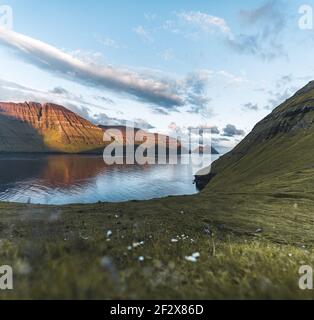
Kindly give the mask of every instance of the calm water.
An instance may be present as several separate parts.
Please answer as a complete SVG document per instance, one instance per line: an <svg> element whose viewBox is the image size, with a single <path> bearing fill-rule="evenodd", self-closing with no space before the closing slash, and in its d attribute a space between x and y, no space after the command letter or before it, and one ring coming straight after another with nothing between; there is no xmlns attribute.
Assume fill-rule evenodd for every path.
<svg viewBox="0 0 314 320"><path fill-rule="evenodd" d="M0 201L28 202L40 204L94 203L100 201L108 201L112 202L132 200L144 200L172 195L190 195L198 192L193 182L194 174L200 169L218 158L217 156L205 156L192 155L193 162L188 165L181 164L177 165L152 165L148 166L126 165L117 165L111 166L105 165L103 158L99 156L76 155L18 156L2 156L0 158ZM182 157L191 157L187 155Z"/></svg>

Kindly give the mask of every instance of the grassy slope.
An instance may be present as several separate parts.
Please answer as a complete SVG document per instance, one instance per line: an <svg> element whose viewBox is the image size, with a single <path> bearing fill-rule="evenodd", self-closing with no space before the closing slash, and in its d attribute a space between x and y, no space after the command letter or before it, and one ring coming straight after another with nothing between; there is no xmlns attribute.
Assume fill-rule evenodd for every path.
<svg viewBox="0 0 314 320"><path fill-rule="evenodd" d="M15 290L9 293L0 291L1 298L167 298L314 298L313 292L303 292L298 289L298 269L303 264L314 265L313 199L314 171L313 130L308 128L277 134L273 138L251 143L257 136L251 135L235 151L216 163L212 168L217 175L200 195L188 197L173 197L154 201L113 204L78 205L59 207L7 204L0 204L0 263L12 264L15 271ZM272 116L276 122L287 108L293 109L295 103L302 104L310 93L306 92L302 97L296 96L273 112ZM300 119L295 117L283 121L293 127L299 123L311 123L314 114L310 113ZM201 255L197 263L186 261L184 257L198 251ZM256 128L258 136L273 123L266 121ZM146 241L142 246L128 250L128 246L141 241ZM111 239L107 241L107 230L114 232ZM179 235L181 239L177 242L170 242ZM142 263L137 259L141 256L146 258Z"/></svg>
<svg viewBox="0 0 314 320"><path fill-rule="evenodd" d="M237 195L220 194L210 196L171 198L153 201L122 204L77 205L61 207L1 204L0 247L0 262L13 265L15 272L15 290L9 293L0 291L0 298L72 298L77 299L132 298L202 298L312 298L312 292L301 292L298 288L298 270L301 264L314 265L314 253L312 233L308 230L309 224L307 214L310 210L310 204L304 204L296 209L294 199L287 200L269 196L254 196L254 202L248 195ZM184 257L200 251L201 257L197 263L187 262ZM144 245L129 251L128 246L145 240ZM171 240L183 234L189 237L174 244ZM111 240L107 241L107 230L113 231ZM139 256L145 256L145 262L138 261ZM107 257L103 266L100 260ZM203 230L210 228L210 235ZM263 228L263 232L256 231Z"/></svg>

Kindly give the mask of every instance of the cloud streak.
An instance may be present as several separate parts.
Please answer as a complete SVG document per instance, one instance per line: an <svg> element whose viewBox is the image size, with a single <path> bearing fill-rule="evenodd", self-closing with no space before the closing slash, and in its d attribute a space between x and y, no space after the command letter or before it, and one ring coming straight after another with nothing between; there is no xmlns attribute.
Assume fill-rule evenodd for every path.
<svg viewBox="0 0 314 320"><path fill-rule="evenodd" d="M11 31L0 29L0 43L12 48L24 59L28 62L40 68L57 74L69 79L89 85L111 90L117 93L131 96L139 100L168 109L174 109L191 104L191 98L189 94L190 89L187 81L167 77L161 78L160 75L156 75L141 73L131 70L117 68L107 65L94 64L85 62L66 53L50 45L43 42L21 34Z"/></svg>

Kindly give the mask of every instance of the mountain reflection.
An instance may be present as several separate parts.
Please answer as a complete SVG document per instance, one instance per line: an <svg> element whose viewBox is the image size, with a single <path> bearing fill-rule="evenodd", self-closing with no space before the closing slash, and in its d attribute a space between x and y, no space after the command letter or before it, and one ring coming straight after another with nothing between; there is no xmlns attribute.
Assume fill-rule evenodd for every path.
<svg viewBox="0 0 314 320"><path fill-rule="evenodd" d="M197 193L195 187L192 183L195 170L191 164L185 165L106 165L101 156L83 155L32 155L26 156L12 155L1 155L0 160L0 200L4 201L27 202L49 204L84 203L91 203L99 201L122 201L148 199L173 195ZM207 161L204 165L210 165Z"/></svg>

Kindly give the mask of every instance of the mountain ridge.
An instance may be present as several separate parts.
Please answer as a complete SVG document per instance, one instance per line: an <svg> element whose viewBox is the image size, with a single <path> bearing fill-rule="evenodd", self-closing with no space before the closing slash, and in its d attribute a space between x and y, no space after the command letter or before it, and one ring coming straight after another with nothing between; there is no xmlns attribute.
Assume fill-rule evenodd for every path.
<svg viewBox="0 0 314 320"><path fill-rule="evenodd" d="M314 183L314 173L310 170L314 156L314 150L311 146L311 142L314 137L314 82L312 81L276 108L255 126L253 130L230 152L212 164L210 174L204 176L196 175L196 182L200 189L205 188L204 193L211 191L242 191L271 192L300 192ZM300 181L307 178L307 186L302 187ZM288 186L294 183L294 188ZM306 177L304 177L306 169Z"/></svg>

